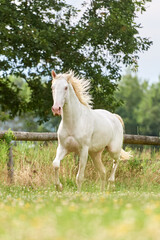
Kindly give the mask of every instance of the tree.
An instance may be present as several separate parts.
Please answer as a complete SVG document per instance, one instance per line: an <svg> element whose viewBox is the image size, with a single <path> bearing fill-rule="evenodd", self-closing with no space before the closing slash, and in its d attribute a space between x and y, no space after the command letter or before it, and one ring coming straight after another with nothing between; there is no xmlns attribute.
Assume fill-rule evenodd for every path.
<svg viewBox="0 0 160 240"><path fill-rule="evenodd" d="M123 101L123 104L117 109L116 113L117 113L123 118L125 125L125 131L126 133L135 134L140 133L137 131L139 131L138 127L139 127L137 113L138 111L140 114L141 109L140 106L141 102L144 97L144 91L142 85L141 85L137 76L133 76L129 73L124 76L123 76L121 81L119 85L119 90L120 91L116 92L116 96L118 99Z"/></svg>
<svg viewBox="0 0 160 240"><path fill-rule="evenodd" d="M143 97L141 102L139 106L139 110L137 112L137 120L139 124L140 128L141 134L156 136L160 136L160 110L159 112L160 106L160 80L159 78L159 82L155 83L150 86L147 84L146 83L147 87L143 89L145 89L144 93L144 97Z"/></svg>
<svg viewBox="0 0 160 240"><path fill-rule="evenodd" d="M115 91L119 80L120 80L121 64L132 65L137 66L138 52L147 50L151 44L149 40L139 36L138 30L141 26L134 21L136 17L137 11L145 11L145 3L150 0L137 1L129 0L110 0L104 1L100 0L94 1L88 6L80 20L73 21L73 17L76 17L79 11L71 6L66 4L63 0L24 0L20 1L0 0L0 67L2 75L0 81L0 105L2 110L9 111L11 117L24 111L32 111L46 121L50 116L52 101L50 90L51 82L50 72L53 68L56 72L63 72L71 69L82 76L91 79L91 92L93 96L94 107L112 110L119 104L114 96ZM11 74L22 77L28 84L31 90L31 97L28 103L19 95L20 88L9 81L7 76ZM7 100L8 91L11 97L10 103ZM49 81L43 82L46 77Z"/></svg>
<svg viewBox="0 0 160 240"><path fill-rule="evenodd" d="M59 121L60 120L58 117L52 118L46 123L41 124L37 124L38 119L39 121L38 117L35 117L32 112L29 111L25 113L20 116L17 116L12 119L10 119L9 114L6 112L2 112L1 110L0 119L0 129L7 130L10 128L14 131L56 131L57 125L58 127ZM16 86L21 90L18 92L19 98L22 98L24 102L29 102L31 94L30 89L25 81L19 77L11 76L10 75L9 79L12 84L13 82L15 87ZM10 101L10 99L8 96L8 100Z"/></svg>
<svg viewBox="0 0 160 240"><path fill-rule="evenodd" d="M145 135L160 136L160 110L159 112L160 106L160 77L158 82L151 85L146 81L140 81L137 76L133 76L129 73L123 76L119 86L119 91L115 92L115 97L124 102L116 111L123 119L125 124L125 132L131 134L138 134Z"/></svg>

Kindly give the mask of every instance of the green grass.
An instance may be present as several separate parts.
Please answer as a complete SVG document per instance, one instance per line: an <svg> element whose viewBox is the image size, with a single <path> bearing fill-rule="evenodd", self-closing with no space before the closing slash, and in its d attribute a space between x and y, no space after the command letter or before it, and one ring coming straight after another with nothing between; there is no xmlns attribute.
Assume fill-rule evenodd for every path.
<svg viewBox="0 0 160 240"><path fill-rule="evenodd" d="M91 239L95 240L118 239L142 239L146 240L153 239L159 239L160 233L160 194L158 190L154 192L134 191L130 191L124 190L112 192L106 192L102 193L98 192L84 192L78 193L72 189L61 192L56 192L53 186L34 189L30 187L1 186L0 201L0 239L7 240L17 240L21 239L26 240L48 240L52 239L56 240L69 239L86 240Z"/></svg>
<svg viewBox="0 0 160 240"><path fill-rule="evenodd" d="M70 155L63 160L60 173L62 182L64 187L62 192L56 192L53 183L54 178L53 176L52 161L55 155L57 144L50 144L46 146L39 144L34 148L30 148L30 144L18 144L13 151L15 166L15 183L11 186L7 180L6 155L5 145L1 145L0 154L1 158L0 177L0 239L5 240L86 240L107 240L126 240L156 240L160 239L160 173L159 175L160 164L159 160L160 156L159 152L147 150L142 151L134 150L134 158L127 162L120 162L116 176L116 189L109 191L100 192L100 184L99 177L94 168L90 159L88 162L85 174L85 180L80 194L76 192L75 178L78 167L77 160L74 160L73 155ZM112 165L105 152L103 156L103 160L107 171L107 178L109 176Z"/></svg>

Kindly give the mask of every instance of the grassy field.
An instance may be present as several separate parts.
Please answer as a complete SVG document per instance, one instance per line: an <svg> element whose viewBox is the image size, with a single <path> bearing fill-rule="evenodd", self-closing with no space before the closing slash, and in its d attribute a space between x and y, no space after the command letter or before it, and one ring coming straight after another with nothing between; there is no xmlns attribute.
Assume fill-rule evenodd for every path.
<svg viewBox="0 0 160 240"><path fill-rule="evenodd" d="M55 155L56 143L47 145L39 144L35 146L31 144L18 144L13 150L15 165L15 183L11 185L7 182L6 153L6 149L1 141L0 154L1 159L0 176L0 239L5 240L54 240L66 240L70 239L75 240L87 239L98 240L108 239L135 240L143 240L160 239L160 161L159 163L160 155L158 151L152 151L148 149L142 151L134 150L134 158L127 162L121 162L117 171L116 188L111 191L100 192L100 182L99 177L92 165L93 164L89 158L85 175L86 176L81 193L76 193L75 177L78 166L78 162L73 155L66 157L62 163L61 170L61 180L64 187L63 192L56 192L53 182L53 176L52 161ZM111 168L111 161L105 152L103 156L103 160L106 166L108 178Z"/></svg>

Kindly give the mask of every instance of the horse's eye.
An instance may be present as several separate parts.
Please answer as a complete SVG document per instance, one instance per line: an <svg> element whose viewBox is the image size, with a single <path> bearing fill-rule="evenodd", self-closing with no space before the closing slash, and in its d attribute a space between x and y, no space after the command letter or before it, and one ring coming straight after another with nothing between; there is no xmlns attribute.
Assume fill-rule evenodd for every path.
<svg viewBox="0 0 160 240"><path fill-rule="evenodd" d="M66 86L65 89L66 90L69 88Z"/></svg>

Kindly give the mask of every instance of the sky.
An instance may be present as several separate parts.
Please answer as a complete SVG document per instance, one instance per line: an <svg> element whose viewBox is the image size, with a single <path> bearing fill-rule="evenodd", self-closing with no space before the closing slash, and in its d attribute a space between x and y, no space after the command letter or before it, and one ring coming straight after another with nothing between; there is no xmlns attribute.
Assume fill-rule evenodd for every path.
<svg viewBox="0 0 160 240"><path fill-rule="evenodd" d="M147 4L147 11L138 17L137 21L141 23L143 27L140 31L140 34L143 38L143 36L148 37L153 41L153 44L148 51L145 52L140 54L138 76L149 81L151 83L157 82L159 78L160 74L160 0L152 0L152 2Z"/></svg>
<svg viewBox="0 0 160 240"><path fill-rule="evenodd" d="M149 38L153 43L149 50L139 54L139 59L138 63L139 67L137 73L138 77L143 80L147 80L150 84L157 82L159 78L160 74L160 0L152 0L152 2L146 4L146 8L147 10L143 14L139 14L137 19L136 21L141 24L143 28L139 30L140 36ZM83 0L66 0L67 3L73 5L79 9ZM90 1L91 0L86 0L86 2Z"/></svg>

